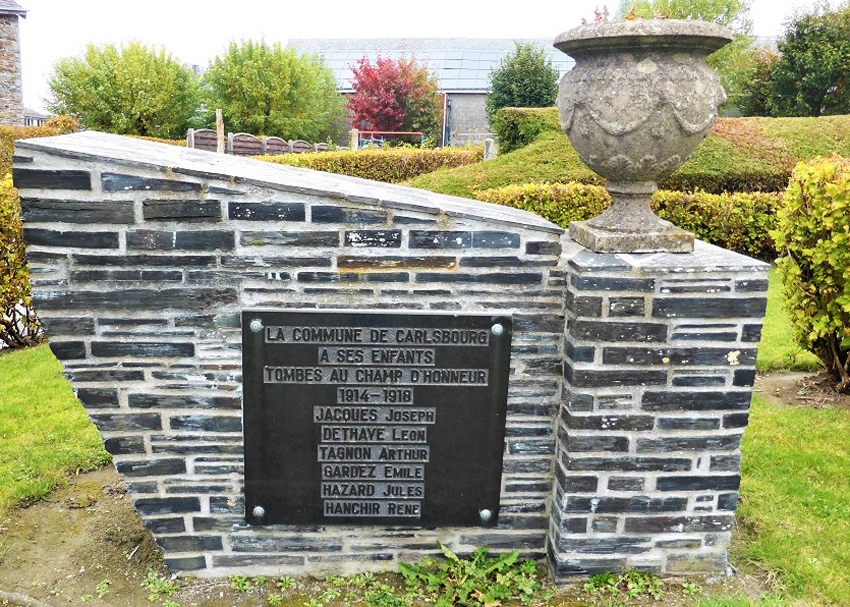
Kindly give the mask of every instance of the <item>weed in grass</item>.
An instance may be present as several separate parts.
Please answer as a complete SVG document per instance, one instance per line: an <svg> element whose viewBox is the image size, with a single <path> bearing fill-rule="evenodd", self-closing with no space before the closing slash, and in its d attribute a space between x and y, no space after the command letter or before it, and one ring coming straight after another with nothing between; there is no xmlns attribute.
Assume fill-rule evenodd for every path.
<svg viewBox="0 0 850 607"><path fill-rule="evenodd" d="M142 586L148 590L150 594L148 598L150 602L155 602L159 601L161 596L172 596L179 587L179 583L173 579L169 579L153 570L149 568Z"/></svg>
<svg viewBox="0 0 850 607"><path fill-rule="evenodd" d="M427 558L420 564L399 564L399 568L407 583L410 591L421 591L435 600L437 606L452 605L496 604L502 601L517 599L527 605L541 589L537 564L530 559L517 564L518 552L514 551L490 558L486 548L477 548L469 561L459 558L451 549L437 542L446 560L439 563Z"/></svg>
<svg viewBox="0 0 850 607"><path fill-rule="evenodd" d="M610 572L605 572L594 575L583 586L584 592L594 595L608 595L633 599L647 597L657 600L661 599L662 591L660 579L651 573L636 571L632 570L620 575L616 575Z"/></svg>
<svg viewBox="0 0 850 607"><path fill-rule="evenodd" d="M323 592L317 599L322 602L327 602L332 601L342 596L342 594L339 589L335 588L331 588Z"/></svg>
<svg viewBox="0 0 850 607"><path fill-rule="evenodd" d="M95 591L98 597L98 598L102 598L109 593L109 588L112 583L110 580L106 579L98 583Z"/></svg>
<svg viewBox="0 0 850 607"><path fill-rule="evenodd" d="M182 606L178 603L174 601L165 601L162 603L162 607L180 607Z"/></svg>
<svg viewBox="0 0 850 607"><path fill-rule="evenodd" d="M293 586L294 582L292 577L288 575L284 575L279 578L276 584L279 589L283 591L287 590Z"/></svg>
<svg viewBox="0 0 850 607"><path fill-rule="evenodd" d="M682 590L684 595L689 596L703 593L701 587L697 584L685 580L682 584Z"/></svg>
<svg viewBox="0 0 850 607"><path fill-rule="evenodd" d="M252 582L247 576L243 575L234 574L229 576L230 588L235 590L239 592L246 592L250 590L253 586Z"/></svg>

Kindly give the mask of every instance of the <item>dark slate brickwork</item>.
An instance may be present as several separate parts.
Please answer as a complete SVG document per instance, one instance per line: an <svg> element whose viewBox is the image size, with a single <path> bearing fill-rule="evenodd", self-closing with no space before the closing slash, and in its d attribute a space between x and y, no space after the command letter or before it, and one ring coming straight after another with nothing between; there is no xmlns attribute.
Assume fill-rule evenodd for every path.
<svg viewBox="0 0 850 607"><path fill-rule="evenodd" d="M305 205L301 203L259 202L248 202L239 201L228 204L228 218L235 220L258 221L290 221L297 222L304 221L306 217Z"/></svg>
<svg viewBox="0 0 850 607"><path fill-rule="evenodd" d="M81 170L55 170L43 169L13 168L13 185L20 190L25 189L82 190L92 190L91 172Z"/></svg>
<svg viewBox="0 0 850 607"><path fill-rule="evenodd" d="M117 191L126 192L132 191L157 192L201 192L202 184L194 182L166 179L142 177L133 175L104 172L101 176L101 185L104 192L113 192Z"/></svg>
<svg viewBox="0 0 850 607"><path fill-rule="evenodd" d="M24 239L30 245L41 245L55 247L71 247L83 249L117 249L119 245L119 237L117 232L103 231L92 232L84 231L31 228L24 226Z"/></svg>
<svg viewBox="0 0 850 607"><path fill-rule="evenodd" d="M132 201L116 201L104 202L100 201L82 202L67 200L28 199L22 206L22 221L27 222L49 222L91 224L130 224L135 223L134 207Z"/></svg>
<svg viewBox="0 0 850 607"><path fill-rule="evenodd" d="M557 577L631 568L661 572L716 569L722 561L737 497L740 466L739 440L746 423L763 302L764 271L750 262L713 249L689 255L609 255L582 250L551 226L540 226L500 207L478 214L452 201L378 184L366 185L320 174L290 184L279 170L256 182L238 172L215 175L223 164L183 167L193 151L163 148L167 161L136 164L155 144L126 142L146 148L128 158L100 164L93 154L53 154L35 139L16 163L36 304L50 332L50 343L126 481L136 506L172 569L200 575L334 573L347 569L395 570L395 563L437 553L436 538L463 555L482 545L548 559ZM513 334L499 528L425 529L320 525L253 527L244 522L240 311L251 308L432 310L513 314Z"/></svg>
<svg viewBox="0 0 850 607"><path fill-rule="evenodd" d="M190 201L156 200L144 200L143 205L143 216L146 221L178 221L187 223L200 222L214 222L221 221L221 205L218 200Z"/></svg>
<svg viewBox="0 0 850 607"><path fill-rule="evenodd" d="M746 426L761 318L764 311L764 268L749 270L733 264L728 271L701 265L698 258L670 256L671 269L661 264L639 267L648 256L627 257L581 251L570 259L567 278L564 383L557 447L557 462L552 519L557 535L549 545L548 556L555 574L583 574L618 566L672 573L688 568L690 558L695 571L723 571L728 534L717 540L717 533L730 531L731 519L714 512L733 512L740 480L740 429ZM582 557L583 550L612 555L613 561L594 561ZM685 539L653 539L652 534L689 534ZM638 533L647 541L631 543L616 535L625 532L628 539ZM590 520L574 521L582 513Z"/></svg>

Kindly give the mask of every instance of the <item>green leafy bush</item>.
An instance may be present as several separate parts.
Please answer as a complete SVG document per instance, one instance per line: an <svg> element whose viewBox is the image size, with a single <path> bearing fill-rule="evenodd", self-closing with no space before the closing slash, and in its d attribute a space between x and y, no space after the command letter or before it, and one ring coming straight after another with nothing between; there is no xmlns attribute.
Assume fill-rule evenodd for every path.
<svg viewBox="0 0 850 607"><path fill-rule="evenodd" d="M0 126L0 195L0 342L14 348L32 345L41 339L40 326L31 304L28 267L26 263L24 242L22 236L21 211L17 190L13 186L11 174L15 140L38 137L53 136L78 130L79 124L75 118L67 116L57 116L46 121L44 125L37 127L20 127Z"/></svg>
<svg viewBox="0 0 850 607"><path fill-rule="evenodd" d="M769 233L775 224L776 211L780 203L781 195L774 193L741 193L714 195L702 192L690 193L660 190L652 197L651 206L659 216L695 234L699 239L764 260L772 260L776 253L773 240ZM610 197L603 187L575 183L559 184L533 183L507 186L475 193L479 200L531 211L565 228L573 221L589 219L598 215L610 204Z"/></svg>
<svg viewBox="0 0 850 607"><path fill-rule="evenodd" d="M466 148L425 149L395 148L384 150L374 150L342 151L296 154L287 154L275 156L257 156L256 159L269 162L313 169L321 171L358 177L384 182L395 183L445 167L457 167L482 161L483 155L483 148L464 147Z"/></svg>
<svg viewBox="0 0 850 607"><path fill-rule="evenodd" d="M850 159L835 156L830 158L820 157L796 167L785 195L785 203L778 213L778 225L774 233L777 249L781 256L777 263L785 287L786 305L791 316L794 336L800 345L816 355L839 383L839 390L850 391L850 259Z"/></svg>
<svg viewBox="0 0 850 607"><path fill-rule="evenodd" d="M495 112L492 125L498 139L500 153L507 153L529 144L541 134L546 131L560 131L560 125L557 108L527 108L505 107Z"/></svg>

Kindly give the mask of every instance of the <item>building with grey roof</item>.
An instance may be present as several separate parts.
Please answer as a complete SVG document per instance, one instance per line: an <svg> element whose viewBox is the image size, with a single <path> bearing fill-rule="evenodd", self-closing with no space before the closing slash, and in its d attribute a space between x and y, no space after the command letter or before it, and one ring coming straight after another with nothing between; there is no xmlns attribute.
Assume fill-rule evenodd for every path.
<svg viewBox="0 0 850 607"><path fill-rule="evenodd" d="M554 48L550 39L485 39L463 38L378 38L374 39L291 39L288 45L300 53L314 53L322 56L325 63L334 73L339 91L344 94L352 94L352 67L364 56L374 63L377 57L406 58L413 57L418 63L427 65L429 71L436 76L439 88L445 99L444 139L445 145L462 145L468 142L476 143L491 135L485 112L484 100L490 89L490 72L497 68L505 57L515 51L516 43L533 43L545 50L554 67L562 75L571 69L574 62L571 58Z"/></svg>
<svg viewBox="0 0 850 607"><path fill-rule="evenodd" d="M2 68L0 72L0 124L17 126L23 124L24 115L23 110L22 81L18 17L25 17L27 11L13 0L0 0L0 64Z"/></svg>

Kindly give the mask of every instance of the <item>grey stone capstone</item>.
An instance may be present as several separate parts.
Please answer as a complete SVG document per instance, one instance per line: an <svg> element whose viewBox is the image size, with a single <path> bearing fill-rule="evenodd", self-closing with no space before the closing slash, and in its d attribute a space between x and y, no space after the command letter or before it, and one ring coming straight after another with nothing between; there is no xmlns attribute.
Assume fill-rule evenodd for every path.
<svg viewBox="0 0 850 607"><path fill-rule="evenodd" d="M598 252L688 252L693 250L693 235L659 219L649 208L649 198L657 187L656 182L681 166L710 130L717 117L717 107L727 99L717 75L706 63L706 57L732 40L730 31L715 24L697 21L671 20L637 20L584 26L567 31L556 39L554 46L576 59L576 67L561 80L558 102L562 127L584 162L607 180L614 203L602 216L586 222L572 222L570 229L571 238Z"/></svg>

